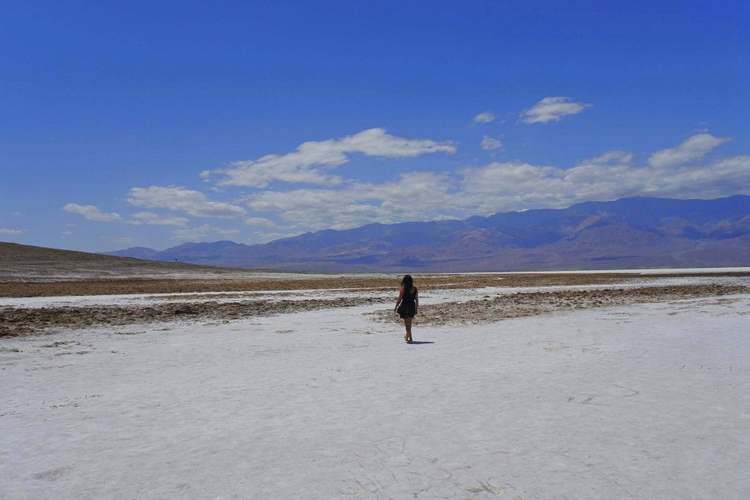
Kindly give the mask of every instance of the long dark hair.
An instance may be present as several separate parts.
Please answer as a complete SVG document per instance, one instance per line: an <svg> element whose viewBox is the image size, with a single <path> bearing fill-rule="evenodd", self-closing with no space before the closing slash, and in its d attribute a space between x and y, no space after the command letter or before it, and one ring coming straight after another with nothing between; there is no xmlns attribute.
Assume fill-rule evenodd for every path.
<svg viewBox="0 0 750 500"><path fill-rule="evenodd" d="M412 276L407 274L403 278L401 282L401 285L405 293L406 292L410 292L413 287L413 280Z"/></svg>

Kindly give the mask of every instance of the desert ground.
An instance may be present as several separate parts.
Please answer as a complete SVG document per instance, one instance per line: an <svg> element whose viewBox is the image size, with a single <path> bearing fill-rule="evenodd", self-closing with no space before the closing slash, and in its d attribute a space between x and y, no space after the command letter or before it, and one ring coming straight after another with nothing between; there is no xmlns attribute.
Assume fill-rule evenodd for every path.
<svg viewBox="0 0 750 500"><path fill-rule="evenodd" d="M398 282L396 275L314 275L165 268L133 274L130 269L110 269L106 276L94 276L58 266L54 277L20 268L0 282L0 498L401 498L618 499L641 498L690 499L750 497L750 289L750 269L537 273L415 274L421 303L414 329L415 344L407 345L393 311Z"/></svg>

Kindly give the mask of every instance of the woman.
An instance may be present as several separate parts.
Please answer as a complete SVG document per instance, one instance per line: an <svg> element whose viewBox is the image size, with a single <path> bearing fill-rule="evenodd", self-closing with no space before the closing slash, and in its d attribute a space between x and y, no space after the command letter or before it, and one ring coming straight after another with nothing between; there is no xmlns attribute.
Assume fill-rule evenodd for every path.
<svg viewBox="0 0 750 500"><path fill-rule="evenodd" d="M413 317L417 314L418 302L418 290L413 284L413 278L409 275L405 275L401 282L400 293L395 307L395 311L404 321L406 330L405 341L410 344L413 342L411 328Z"/></svg>

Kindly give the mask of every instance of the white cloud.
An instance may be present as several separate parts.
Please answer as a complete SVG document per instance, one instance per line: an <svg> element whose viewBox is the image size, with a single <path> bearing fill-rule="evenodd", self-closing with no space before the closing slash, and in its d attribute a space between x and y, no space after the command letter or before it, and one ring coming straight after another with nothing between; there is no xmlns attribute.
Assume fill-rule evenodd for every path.
<svg viewBox="0 0 750 500"><path fill-rule="evenodd" d="M281 232L267 231L269 232L258 232L254 234L251 240L247 241L248 244L265 243L278 239L291 237L299 235L301 231Z"/></svg>
<svg viewBox="0 0 750 500"><path fill-rule="evenodd" d="M23 233L23 230L12 228L0 228L0 235L8 235L12 236L19 235Z"/></svg>
<svg viewBox="0 0 750 500"><path fill-rule="evenodd" d="M547 207L560 208L579 202L594 200L609 200L633 196L656 196L680 198L711 198L741 193L750 194L750 156L740 156L717 161L712 164L696 166L675 171L649 166L634 166L621 162L599 163L583 163L567 169L518 163L494 163L481 167L465 169L460 196L475 200L475 213L492 213L497 211Z"/></svg>
<svg viewBox="0 0 750 500"><path fill-rule="evenodd" d="M126 220L136 223L176 226L172 236L178 240L234 239L247 231L257 241L328 228L345 229L376 222L387 223L420 220L438 220L491 214L496 212L537 208L562 208L582 201L609 200L632 196L658 196L678 198L712 198L737 194L750 194L750 156L737 156L710 161L697 161L715 146L728 140L709 136L696 140L692 137L677 147L654 154L649 161L638 161L627 151L608 151L565 168L554 165L539 165L521 161L497 162L462 168L450 173L425 171L405 173L387 182L361 182L351 179L329 186L314 186L289 190L263 190L244 195L243 205L211 201L203 193L176 186L132 188L128 198L131 204L148 208L173 210L197 217L228 217L241 230L204 224L191 227L186 217L167 217L157 212L138 212ZM119 215L102 213L96 207L71 204L76 212L120 221ZM672 152L669 159L654 162L653 158L665 151Z"/></svg>
<svg viewBox="0 0 750 500"><path fill-rule="evenodd" d="M252 226L271 227L275 226L274 222L266 218L258 217L248 217L244 220L246 224Z"/></svg>
<svg viewBox="0 0 750 500"><path fill-rule="evenodd" d="M488 112L483 112L476 115L472 120L476 123L481 123L481 124L493 122L496 118L495 114L491 112L487 111Z"/></svg>
<svg viewBox="0 0 750 500"><path fill-rule="evenodd" d="M523 122L529 124L555 122L561 120L563 117L580 113L586 108L590 106L590 104L575 102L568 97L545 97L529 109L521 113L520 117Z"/></svg>
<svg viewBox="0 0 750 500"><path fill-rule="evenodd" d="M561 207L575 200L578 194L591 189L583 185L576 185L574 178L579 177L581 181L586 182L590 179L602 177L595 170L602 168L593 166L577 167L566 170L550 166L541 166L518 162L494 162L484 166L467 168L462 171L463 178L461 184L462 195L474 201L473 211L480 214L486 214L498 211L546 207ZM579 168L588 169L590 177L576 174ZM595 186L600 186L601 182L594 181Z"/></svg>
<svg viewBox="0 0 750 500"><path fill-rule="evenodd" d="M226 168L217 170L212 173L223 175L218 184L254 187L265 187L272 181L321 185L334 185L341 182L340 178L329 173L327 169L340 166L348 162L351 154L363 154L368 156L392 158L403 157L414 157L431 153L454 153L456 149L451 142L438 142L427 139L407 139L390 135L382 128L373 128L342 138L302 143L295 151L284 155L270 154L254 160L233 162ZM205 180L211 173L205 171L200 174Z"/></svg>
<svg viewBox="0 0 750 500"><path fill-rule="evenodd" d="M103 222L114 222L119 221L123 218L117 213L113 212L104 212L94 205L82 205L74 203L68 203L63 208L64 211L82 216L88 220Z"/></svg>
<svg viewBox="0 0 750 500"><path fill-rule="evenodd" d="M422 220L453 217L449 210L451 178L447 175L428 172L402 174L397 181L379 184L351 183L341 189L315 188L286 191L265 191L249 196L247 202L254 211L275 213L290 227L301 232L326 228L343 229L374 222L389 223L407 220Z"/></svg>
<svg viewBox="0 0 750 500"><path fill-rule="evenodd" d="M138 225L142 224L149 225L180 226L186 226L189 221L183 217L172 217L156 214L152 212L139 212L132 215L130 222L131 224Z"/></svg>
<svg viewBox="0 0 750 500"><path fill-rule="evenodd" d="M173 233L173 239L180 241L193 241L204 240L210 237L221 237L225 238L230 237L234 237L240 234L240 230L220 228L204 224L200 226L176 229Z"/></svg>
<svg viewBox="0 0 750 500"><path fill-rule="evenodd" d="M313 188L288 191L265 191L248 196L246 203L255 212L274 215L280 219L279 229L297 233L325 228L344 229L375 222L389 223L413 220L434 220L533 208L562 208L578 202L597 200L610 200L632 196L648 196L712 198L741 193L750 195L750 155L727 158L712 163L673 170L632 164L633 155L623 151L610 151L597 157L585 160L570 168L563 168L519 162L495 162L480 166L463 168L453 175L424 172L405 174L395 181L380 184L351 182L336 188Z"/></svg>
<svg viewBox="0 0 750 500"><path fill-rule="evenodd" d="M151 186L132 188L128 196L128 201L131 205L148 208L164 208L176 211L180 211L195 217L237 217L245 214L245 210L241 207L229 203L210 201L203 193L176 186Z"/></svg>
<svg viewBox="0 0 750 500"><path fill-rule="evenodd" d="M649 159L649 165L656 167L669 167L679 165L702 158L708 153L720 145L728 141L728 138L722 138L714 136L706 132L693 135L674 148L670 148L658 151L651 155Z"/></svg>
<svg viewBox="0 0 750 500"><path fill-rule="evenodd" d="M584 160L580 164L598 165L611 164L627 164L631 162L633 158L632 153L617 150L613 150L604 153L598 156Z"/></svg>
<svg viewBox="0 0 750 500"><path fill-rule="evenodd" d="M482 149L487 150L493 150L502 149L503 145L502 141L498 138L494 138L489 136L484 136L480 144Z"/></svg>

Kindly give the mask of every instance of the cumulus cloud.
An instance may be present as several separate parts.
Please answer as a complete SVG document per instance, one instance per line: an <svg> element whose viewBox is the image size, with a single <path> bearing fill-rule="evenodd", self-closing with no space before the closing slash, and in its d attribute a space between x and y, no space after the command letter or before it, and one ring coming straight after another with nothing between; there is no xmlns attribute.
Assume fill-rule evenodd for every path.
<svg viewBox="0 0 750 500"><path fill-rule="evenodd" d="M272 154L266 155L255 160L232 162L228 167L211 172L206 170L200 174L205 180L213 173L221 176L219 185L228 185L254 187L265 187L273 181L322 185L334 185L341 182L340 178L329 173L328 169L340 166L348 162L351 154L362 154L367 156L388 158L413 157L431 153L453 153L457 150L451 142L439 142L428 139L408 139L390 135L382 128L372 128L342 138L302 143L295 151L284 155Z"/></svg>
<svg viewBox="0 0 750 500"><path fill-rule="evenodd" d="M502 141L498 138L488 136L484 136L480 144L483 150L495 150L502 149L503 145Z"/></svg>
<svg viewBox="0 0 750 500"><path fill-rule="evenodd" d="M631 152L614 150L577 162L573 166L543 165L520 161L498 162L466 166L452 172L425 171L404 173L386 182L366 182L348 179L336 184L289 189L267 189L246 193L241 201L230 203L211 201L203 193L176 186L152 186L131 189L128 199L132 205L152 209L167 209L181 212L169 217L162 215L159 210L139 212L127 218L128 222L175 226L173 237L178 240L234 239L241 232L237 229L211 226L207 224L192 226L186 217L227 217L258 241L327 228L345 229L376 222L387 223L420 220L454 219L505 211L535 208L562 208L582 201L609 200L632 196L658 196L680 198L712 198L737 194L750 194L750 156L735 156L708 161L705 156L711 149L728 140L702 133L692 137L676 147L660 151L640 162ZM109 220L121 220L119 215L105 213L92 206L69 204L65 210Z"/></svg>
<svg viewBox="0 0 750 500"><path fill-rule="evenodd" d="M487 123L493 122L496 118L495 114L491 112L483 112L478 114L473 118L473 122L482 124Z"/></svg>
<svg viewBox="0 0 750 500"><path fill-rule="evenodd" d="M74 203L68 203L63 208L64 211L82 216L88 220L103 222L114 222L122 220L121 216L117 213L113 212L104 212L94 205L82 205Z"/></svg>
<svg viewBox="0 0 750 500"><path fill-rule="evenodd" d="M679 165L702 158L711 151L720 145L728 141L730 139L717 137L706 132L693 135L674 148L670 148L658 151L651 155L649 159L649 165L656 167L669 167Z"/></svg>
<svg viewBox="0 0 750 500"><path fill-rule="evenodd" d="M257 212L265 212L277 214L288 226L303 231L327 228L342 229L374 222L389 223L407 220L433 219L451 217L450 213L445 211L452 179L447 175L428 172L402 174L397 181L379 184L363 183L351 183L340 189L322 188L299 189L288 191L265 191L248 196L247 205Z"/></svg>
<svg viewBox="0 0 750 500"><path fill-rule="evenodd" d="M271 227L275 226L274 222L266 218L260 217L248 217L244 220L246 224L252 226Z"/></svg>
<svg viewBox="0 0 750 500"><path fill-rule="evenodd" d="M173 217L156 214L152 212L139 212L132 215L130 222L131 224L138 225L142 224L149 225L178 226L186 226L189 221L183 217Z"/></svg>
<svg viewBox="0 0 750 500"><path fill-rule="evenodd" d="M242 216L246 213L243 208L229 203L210 201L203 193L176 186L152 186L148 187L137 187L130 190L128 197L128 201L131 205L148 208L163 208L175 211L180 211L195 217L222 217L226 218Z"/></svg>
<svg viewBox="0 0 750 500"><path fill-rule="evenodd" d="M574 203L593 200L609 200L633 196L657 196L681 198L711 198L741 193L750 194L750 156L740 156L721 160L711 164L673 170L649 166L634 166L624 162L613 162L606 163L584 162L568 169L519 163L494 163L480 167L464 169L461 195L475 199L478 213L490 213L498 211L548 207L561 208Z"/></svg>
<svg viewBox="0 0 750 500"><path fill-rule="evenodd" d="M256 213L272 214L280 219L283 227L299 232L326 228L343 229L374 222L389 223L413 220L428 220L467 217L473 215L532 208L562 208L578 202L597 200L609 200L633 196L650 196L711 198L741 193L750 195L750 156L738 156L719 160L712 163L674 169L633 164L633 154L622 151L611 151L568 168L519 162L494 162L484 165L463 168L455 174L420 172L401 175L396 181L378 184L353 182L331 188L315 188L286 191L266 191L247 196L246 204Z"/></svg>
<svg viewBox="0 0 750 500"><path fill-rule="evenodd" d="M567 116L581 113L585 108L591 106L589 104L572 101L569 97L545 97L529 109L521 113L520 117L523 122L529 124L556 122Z"/></svg>
<svg viewBox="0 0 750 500"><path fill-rule="evenodd" d="M267 231L255 232L251 238L249 239L248 243L266 243L274 240L296 236L300 234L300 231L295 231L282 232L272 231Z"/></svg>
<svg viewBox="0 0 750 500"><path fill-rule="evenodd" d="M587 159L582 161L581 164L592 164L596 165L609 164L627 164L631 162L633 158L632 153L616 150L612 151L609 151L595 157Z"/></svg>
<svg viewBox="0 0 750 500"><path fill-rule="evenodd" d="M14 228L4 228L0 227L0 235L4 235L13 236L22 234L23 232L22 230Z"/></svg>

